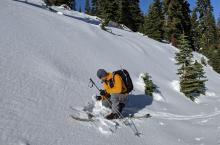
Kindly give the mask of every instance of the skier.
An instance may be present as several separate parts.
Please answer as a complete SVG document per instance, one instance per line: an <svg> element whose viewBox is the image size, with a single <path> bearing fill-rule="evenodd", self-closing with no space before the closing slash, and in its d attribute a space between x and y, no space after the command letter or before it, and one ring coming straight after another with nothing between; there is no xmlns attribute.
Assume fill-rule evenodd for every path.
<svg viewBox="0 0 220 145"><path fill-rule="evenodd" d="M125 84L122 77L119 74L115 73L107 72L103 69L99 69L97 72L97 76L101 81L103 84L103 86L104 90L100 90L100 96L96 96L97 101L98 100L101 100L103 105L107 107L111 108L112 112L104 118L111 120L112 119L116 119L120 117L119 115L120 115L128 99L128 92ZM130 76L129 77L130 79Z"/></svg>

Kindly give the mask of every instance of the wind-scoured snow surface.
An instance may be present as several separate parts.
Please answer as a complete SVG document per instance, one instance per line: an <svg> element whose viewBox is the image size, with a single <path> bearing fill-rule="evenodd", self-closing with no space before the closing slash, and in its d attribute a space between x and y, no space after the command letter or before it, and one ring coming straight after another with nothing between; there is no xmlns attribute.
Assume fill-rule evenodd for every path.
<svg viewBox="0 0 220 145"><path fill-rule="evenodd" d="M206 96L202 96L194 103L185 98L179 91L178 78L176 74L177 68L174 57L177 49L168 44L160 43L140 34L109 27L113 34L100 30L98 19L76 12L70 12L62 10L58 13L51 12L40 7L41 3L37 0L26 3L8 0L1 0L0 9L0 128L0 145L7 145L120 145L220 145L220 75L214 72L210 66L204 67L208 79ZM106 134L97 128L91 123L82 123L69 119L71 112L70 106L77 107L84 107L91 99L92 95L97 93L96 88L89 89L88 84L90 76L97 82L96 73L98 68L103 68L109 71L113 71L120 68L121 66L129 71L133 80L135 87L134 95L129 96L129 102L125 109L129 112L139 114L146 113L150 113L153 117L149 119L134 120L138 130L142 133L140 137L135 136L129 128L121 125L113 134ZM153 98L144 95L144 85L140 76L147 71L158 88ZM202 55L195 53L195 58L199 59Z"/></svg>

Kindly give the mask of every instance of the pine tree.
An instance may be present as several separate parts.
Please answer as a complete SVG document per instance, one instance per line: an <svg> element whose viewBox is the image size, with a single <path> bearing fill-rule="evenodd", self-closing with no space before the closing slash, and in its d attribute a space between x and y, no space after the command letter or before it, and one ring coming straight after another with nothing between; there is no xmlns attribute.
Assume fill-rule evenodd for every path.
<svg viewBox="0 0 220 145"><path fill-rule="evenodd" d="M205 88L206 90L205 86L205 82L207 81L204 70L203 69L203 65L197 61L195 61L194 66L193 66L197 74L196 76L198 85L194 87L197 87L198 92L196 93L201 94L205 95Z"/></svg>
<svg viewBox="0 0 220 145"><path fill-rule="evenodd" d="M220 73L220 48L216 49L214 49L214 50L211 54L210 58L212 59L208 61L210 62L209 63L213 68L216 72Z"/></svg>
<svg viewBox="0 0 220 145"><path fill-rule="evenodd" d="M220 18L219 16L217 24L218 34L218 49L220 49Z"/></svg>
<svg viewBox="0 0 220 145"><path fill-rule="evenodd" d="M138 31L143 24L144 22L144 18L142 13L141 12L139 5L139 0L120 0L119 3L119 12L118 10L119 18L119 23L123 24L129 28L133 31Z"/></svg>
<svg viewBox="0 0 220 145"><path fill-rule="evenodd" d="M205 94L205 82L204 77L205 79L203 68L201 64L197 62L193 63L192 58L193 57L192 53L192 49L190 44L186 36L184 34L180 36L180 46L179 44L180 51L177 53L176 54L177 65L180 65L180 67L177 74L180 76L180 87L181 87L180 91L182 92L189 98L193 101L201 94Z"/></svg>
<svg viewBox="0 0 220 145"><path fill-rule="evenodd" d="M178 70L177 74L181 76L183 76L186 72L186 67L192 64L192 49L191 49L188 41L187 40L185 35L181 35L180 41L179 48L180 49L178 53L176 53L176 57L175 58L177 62L175 63L181 67Z"/></svg>
<svg viewBox="0 0 220 145"><path fill-rule="evenodd" d="M76 0L72 0L71 9L75 11L76 11Z"/></svg>
<svg viewBox="0 0 220 145"><path fill-rule="evenodd" d="M71 0L44 0L45 3L50 6L52 5L59 6L63 4L65 4L71 8L72 8L72 5L73 1Z"/></svg>
<svg viewBox="0 0 220 145"><path fill-rule="evenodd" d="M217 28L220 29L220 16L219 16L217 24Z"/></svg>
<svg viewBox="0 0 220 145"><path fill-rule="evenodd" d="M145 84L145 94L149 96L153 96L153 92L157 89L156 88L152 80L151 81L151 76L147 73L145 73L142 77L143 80Z"/></svg>
<svg viewBox="0 0 220 145"><path fill-rule="evenodd" d="M213 69L217 71L218 72L220 72L219 68L220 63L219 56L218 43L218 34L215 20L213 12L213 8L210 0L197 0L197 8L196 8L199 15L199 37L199 43L200 51L209 58L209 64L213 66Z"/></svg>
<svg viewBox="0 0 220 145"><path fill-rule="evenodd" d="M107 0L92 0L91 3L91 8L92 6L91 11L92 15L99 16L97 17L102 17L103 10L102 6L104 1L105 2Z"/></svg>
<svg viewBox="0 0 220 145"><path fill-rule="evenodd" d="M165 21L165 36L168 41L172 42L172 43L175 47L178 43L180 35L184 33L187 37L188 35L187 39L189 39L190 44L191 42L191 36L190 38L191 32L190 33L191 28L190 15L189 3L185 0L164 0ZM174 43L176 43L177 41L177 44Z"/></svg>
<svg viewBox="0 0 220 145"><path fill-rule="evenodd" d="M194 64L192 64L186 67L185 68L185 72L181 77L180 84L181 88L181 92L182 92L189 98L193 101L201 94L204 94L205 96L205 81L207 80L200 80L198 77L198 70L196 65Z"/></svg>
<svg viewBox="0 0 220 145"><path fill-rule="evenodd" d="M131 15L130 11L129 6L130 5L129 0L120 0L119 7L119 23L126 25L128 28L129 26L129 24L131 19Z"/></svg>
<svg viewBox="0 0 220 145"><path fill-rule="evenodd" d="M191 20L191 25L192 25L191 29L191 33L193 45L193 49L197 51L198 49L199 51L199 23L197 15L197 12L195 8L192 13Z"/></svg>
<svg viewBox="0 0 220 145"><path fill-rule="evenodd" d="M217 35L217 33L215 19L213 13L213 8L211 4L210 0L197 0L197 8L196 8L199 14L199 28L200 32L199 35L200 43L200 47L201 47L203 52L206 53L210 51L210 49L209 51L211 45L216 45L217 39L216 41ZM212 48L214 48L213 46Z"/></svg>
<svg viewBox="0 0 220 145"><path fill-rule="evenodd" d="M155 39L159 41L161 41L163 40L163 36L164 30L163 31L164 17L162 7L162 2L161 4L160 0L154 0L154 3L150 6L148 15L145 16L145 20L143 28L143 33L147 35L151 38Z"/></svg>
<svg viewBox="0 0 220 145"><path fill-rule="evenodd" d="M175 64L182 66L178 69L178 73L177 74L181 76L185 73L185 68L190 65L192 64L192 59L193 55L192 54L192 50L188 40L187 39L187 35L186 37L183 33L180 38L180 42L179 47L180 50L177 54L176 52L176 57L175 57L177 61L177 63Z"/></svg>
<svg viewBox="0 0 220 145"><path fill-rule="evenodd" d="M79 10L79 12L82 12L82 9L80 5Z"/></svg>
<svg viewBox="0 0 220 145"><path fill-rule="evenodd" d="M91 14L93 15L97 15L97 0L92 0L91 3Z"/></svg>
<svg viewBox="0 0 220 145"><path fill-rule="evenodd" d="M104 20L101 25L101 27L104 31L105 30L105 26L107 26L110 21L118 22L119 18L118 13L119 7L118 0L101 0L100 3L100 5L98 9L100 12L100 16L103 20L104 18Z"/></svg>
<svg viewBox="0 0 220 145"><path fill-rule="evenodd" d="M90 0L86 0L85 5L85 12L86 14L90 14L91 12L90 4Z"/></svg>
<svg viewBox="0 0 220 145"><path fill-rule="evenodd" d="M130 23L129 23L125 26L128 26L131 30L135 32L139 30L140 26L143 25L144 21L143 13L142 15L139 5L139 2L140 4L139 0L130 0L129 3L129 10L131 15L130 19Z"/></svg>
<svg viewBox="0 0 220 145"><path fill-rule="evenodd" d="M104 20L101 27L105 29L105 26L108 25L109 21L113 21L118 23L123 24L129 28L134 31L138 31L141 25L142 27L143 23L143 15L141 12L139 5L139 0L93 0L91 1L92 5L92 15L96 15L103 19Z"/></svg>
<svg viewBox="0 0 220 145"><path fill-rule="evenodd" d="M218 41L217 44L217 48L213 50L213 51L210 64L212 65L214 70L219 73L220 73L220 19L219 17L217 24L218 35L217 40Z"/></svg>

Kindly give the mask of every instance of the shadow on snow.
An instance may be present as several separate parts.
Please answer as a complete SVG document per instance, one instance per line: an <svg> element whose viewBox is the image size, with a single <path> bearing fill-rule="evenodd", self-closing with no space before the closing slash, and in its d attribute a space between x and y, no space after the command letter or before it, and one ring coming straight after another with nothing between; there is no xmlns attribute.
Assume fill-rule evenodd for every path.
<svg viewBox="0 0 220 145"><path fill-rule="evenodd" d="M143 109L147 106L151 105L153 101L153 97L142 94L138 95L129 95L128 97L128 101L123 111L123 114L124 116L133 115Z"/></svg>

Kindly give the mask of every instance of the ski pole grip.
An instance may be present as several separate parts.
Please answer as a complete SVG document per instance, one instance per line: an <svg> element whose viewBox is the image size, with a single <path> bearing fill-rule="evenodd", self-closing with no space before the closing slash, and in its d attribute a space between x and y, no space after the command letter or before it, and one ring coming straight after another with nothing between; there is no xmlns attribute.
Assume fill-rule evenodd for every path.
<svg viewBox="0 0 220 145"><path fill-rule="evenodd" d="M91 77L90 79L91 83L100 91L101 91L97 86L95 83L92 79Z"/></svg>

